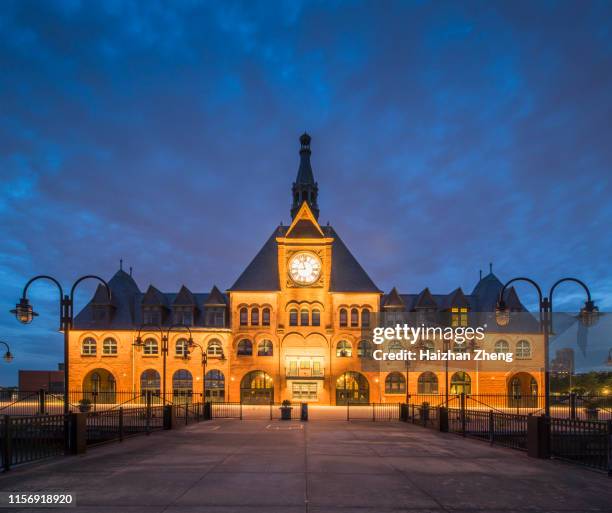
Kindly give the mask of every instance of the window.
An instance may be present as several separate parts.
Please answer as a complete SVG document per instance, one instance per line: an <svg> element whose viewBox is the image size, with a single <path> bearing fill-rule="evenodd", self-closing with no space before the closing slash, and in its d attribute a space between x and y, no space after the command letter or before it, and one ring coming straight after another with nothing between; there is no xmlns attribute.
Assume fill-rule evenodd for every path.
<svg viewBox="0 0 612 513"><path fill-rule="evenodd" d="M397 372L393 372L388 374L385 380L385 394L401 394L405 393L406 389L406 382L405 378L401 373Z"/></svg>
<svg viewBox="0 0 612 513"><path fill-rule="evenodd" d="M155 394L159 394L161 381L159 372L153 369L149 369L142 372L140 379L141 393L151 392Z"/></svg>
<svg viewBox="0 0 612 513"><path fill-rule="evenodd" d="M88 337L83 340L82 345L82 354L84 355L91 356L95 356L97 352L97 345L96 340L90 337Z"/></svg>
<svg viewBox="0 0 612 513"><path fill-rule="evenodd" d="M248 308L244 307L240 309L240 326L244 326L248 325Z"/></svg>
<svg viewBox="0 0 612 513"><path fill-rule="evenodd" d="M370 326L370 311L367 309L363 309L362 314L361 323L362 327L367 328Z"/></svg>
<svg viewBox="0 0 612 513"><path fill-rule="evenodd" d="M358 343L357 350L357 356L360 358L371 358L372 356L372 347L369 341L365 340L363 340Z"/></svg>
<svg viewBox="0 0 612 513"><path fill-rule="evenodd" d="M218 326L220 327L225 325L225 309L221 307L209 307L205 309L205 324L208 326Z"/></svg>
<svg viewBox="0 0 612 513"><path fill-rule="evenodd" d="M268 340L263 340L258 343L258 356L273 356L273 345L272 341Z"/></svg>
<svg viewBox="0 0 612 513"><path fill-rule="evenodd" d="M157 355L158 353L158 344L156 340L152 338L149 338L145 340L144 345L144 355Z"/></svg>
<svg viewBox="0 0 612 513"><path fill-rule="evenodd" d="M262 325L265 326L270 326L270 308L264 308L262 311Z"/></svg>
<svg viewBox="0 0 612 513"><path fill-rule="evenodd" d="M391 352L395 352L402 351L403 348L401 340L393 339L388 342L388 351Z"/></svg>
<svg viewBox="0 0 612 513"><path fill-rule="evenodd" d="M337 343L336 357L351 357L352 355L352 347L351 343L345 340L343 340Z"/></svg>
<svg viewBox="0 0 612 513"><path fill-rule="evenodd" d="M344 309L340 309L339 316L339 321L340 327L347 327L348 323L347 314L347 310L343 308Z"/></svg>
<svg viewBox="0 0 612 513"><path fill-rule="evenodd" d="M297 309L291 309L289 315L289 322L290 326L297 326L298 322L298 313Z"/></svg>
<svg viewBox="0 0 612 513"><path fill-rule="evenodd" d="M461 343L455 342L454 342L452 347L452 351L456 353L466 353L467 351L468 345L465 341Z"/></svg>
<svg viewBox="0 0 612 513"><path fill-rule="evenodd" d="M451 310L451 327L468 327L468 309L464 308L453 307Z"/></svg>
<svg viewBox="0 0 612 513"><path fill-rule="evenodd" d="M115 339L109 337L109 338L104 339L103 344L103 354L106 355L117 355L117 343Z"/></svg>
<svg viewBox="0 0 612 513"><path fill-rule="evenodd" d="M223 356L223 350L222 345L220 341L216 339L210 340L207 346L207 355L211 357L219 357Z"/></svg>
<svg viewBox="0 0 612 513"><path fill-rule="evenodd" d="M454 395L465 394L471 394L471 379L467 373L462 371L454 373L451 379L450 393Z"/></svg>
<svg viewBox="0 0 612 513"><path fill-rule="evenodd" d="M193 323L193 309L190 307L175 307L174 312L174 324L180 325L191 326Z"/></svg>
<svg viewBox="0 0 612 513"><path fill-rule="evenodd" d="M309 324L309 313L307 309L302 309L300 312L300 325L303 326L308 326Z"/></svg>
<svg viewBox="0 0 612 513"><path fill-rule="evenodd" d="M240 356L252 356L252 343L250 340L246 339L242 339L238 344L237 351L237 355Z"/></svg>
<svg viewBox="0 0 612 513"><path fill-rule="evenodd" d="M143 311L143 323L146 325L156 325L156 326L161 324L161 310L157 307L145 307Z"/></svg>
<svg viewBox="0 0 612 513"><path fill-rule="evenodd" d="M206 396L207 400L215 402L224 402L224 397L225 381L224 374L218 370L214 369L207 372L205 376L205 382Z"/></svg>
<svg viewBox="0 0 612 513"><path fill-rule="evenodd" d="M354 309L351 309L351 327L358 327L359 325L359 312L356 308L352 308Z"/></svg>
<svg viewBox="0 0 612 513"><path fill-rule="evenodd" d="M515 355L517 359L527 359L531 358L531 349L530 342L526 340L521 340L517 342Z"/></svg>
<svg viewBox="0 0 612 513"><path fill-rule="evenodd" d="M251 313L251 325L256 326L260 325L259 324L259 309L257 308L252 308Z"/></svg>
<svg viewBox="0 0 612 513"><path fill-rule="evenodd" d="M175 350L175 356L185 358L188 354L188 341L185 339L180 339L176 341Z"/></svg>
<svg viewBox="0 0 612 513"><path fill-rule="evenodd" d="M434 352L435 350L435 345L433 341L431 340L421 340L418 344L419 349L429 352Z"/></svg>
<svg viewBox="0 0 612 513"><path fill-rule="evenodd" d="M417 394L438 394L438 380L435 374L432 372L427 371L420 374L418 378L417 389Z"/></svg>
<svg viewBox="0 0 612 513"><path fill-rule="evenodd" d="M312 326L320 326L320 310L316 309L313 309L312 312Z"/></svg>
<svg viewBox="0 0 612 513"><path fill-rule="evenodd" d="M504 340L499 340L495 343L494 350L495 352L500 353L504 353L509 352L510 347L508 342Z"/></svg>

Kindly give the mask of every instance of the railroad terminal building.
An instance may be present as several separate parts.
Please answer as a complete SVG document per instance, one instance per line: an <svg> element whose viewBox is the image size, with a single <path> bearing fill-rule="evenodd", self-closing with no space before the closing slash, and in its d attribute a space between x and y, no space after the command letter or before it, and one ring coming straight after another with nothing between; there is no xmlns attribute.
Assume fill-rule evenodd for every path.
<svg viewBox="0 0 612 513"><path fill-rule="evenodd" d="M110 305L102 285L76 318L70 334L70 390L103 392L106 398L120 392L145 393L162 391L162 336L158 325L165 331L172 325L189 325L193 338L208 353L205 374L198 349L186 356L188 333L184 328L169 331L166 379L167 394L197 401L205 389L206 400L253 403L288 400L327 405L351 402L405 402L408 394L432 397L458 393L507 395L509 403L518 397L527 398L543 394L544 349L539 324L528 314L513 288L507 291L506 304L515 312L522 312L533 321L498 327L494 321L495 306L503 283L491 272L479 280L469 295L457 288L446 294L434 294L427 288L418 293L404 294L394 288L386 294L377 287L331 225L319 225L318 188L311 166L310 135L301 135L300 162L296 180L292 186L291 225L277 227L232 286L224 292L213 285L201 292L193 292L184 285L178 292L162 292L150 284L143 292L130 274L120 269L109 282L112 293ZM382 315L388 321L412 318L419 322L463 326L487 323L486 338L478 344L484 350L514 353L513 363L462 361L452 363L412 362L403 366L370 365L374 346L364 335ZM468 350L441 340L421 340L418 345L433 350ZM141 344L134 345L140 331Z"/></svg>

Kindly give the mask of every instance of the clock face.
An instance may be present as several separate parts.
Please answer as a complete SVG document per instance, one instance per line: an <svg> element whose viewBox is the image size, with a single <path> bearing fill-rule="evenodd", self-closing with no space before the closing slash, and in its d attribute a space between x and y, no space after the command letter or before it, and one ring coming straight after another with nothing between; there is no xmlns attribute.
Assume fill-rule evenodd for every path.
<svg viewBox="0 0 612 513"><path fill-rule="evenodd" d="M321 271L321 261L316 255L306 252L300 252L291 257L289 261L289 275L293 281L301 285L308 285L314 283L319 278Z"/></svg>

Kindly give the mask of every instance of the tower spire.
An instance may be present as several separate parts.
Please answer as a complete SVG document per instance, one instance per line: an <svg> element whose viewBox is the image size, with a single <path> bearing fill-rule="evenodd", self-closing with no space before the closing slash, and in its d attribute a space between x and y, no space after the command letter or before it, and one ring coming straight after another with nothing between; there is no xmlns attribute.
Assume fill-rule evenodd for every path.
<svg viewBox="0 0 612 513"><path fill-rule="evenodd" d="M318 185L315 181L310 161L311 152L310 147L311 138L309 134L305 133L300 136L300 163L296 180L293 184L292 189L292 196L293 200L292 204L291 213L292 218L294 218L303 202L307 202L317 220L319 213L317 201L318 193Z"/></svg>

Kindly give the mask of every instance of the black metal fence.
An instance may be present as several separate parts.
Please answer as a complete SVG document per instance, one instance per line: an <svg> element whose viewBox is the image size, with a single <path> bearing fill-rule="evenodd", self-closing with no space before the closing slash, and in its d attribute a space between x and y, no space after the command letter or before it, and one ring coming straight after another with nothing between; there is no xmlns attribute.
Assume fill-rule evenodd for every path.
<svg viewBox="0 0 612 513"><path fill-rule="evenodd" d="M127 437L142 434L149 434L154 430L159 430L163 429L163 406L155 406L148 408L146 407L125 409L121 407L117 409L98 412L88 412L86 418L86 426L87 432L86 439L87 445L94 445L111 441L120 441Z"/></svg>
<svg viewBox="0 0 612 513"><path fill-rule="evenodd" d="M231 418L242 419L242 403L238 402L212 402L211 405L211 414L212 418Z"/></svg>
<svg viewBox="0 0 612 513"><path fill-rule="evenodd" d="M7 470L14 465L42 459L65 453L65 435L68 423L64 415L33 416L15 417L4 415L1 419L1 461L3 470Z"/></svg>
<svg viewBox="0 0 612 513"><path fill-rule="evenodd" d="M438 417L438 408L432 408L426 403L423 405L417 405L413 404L408 407L409 416L407 420L411 420L412 424L417 424L426 427L435 427Z"/></svg>
<svg viewBox="0 0 612 513"><path fill-rule="evenodd" d="M346 417L347 421L363 420L368 421L391 421L400 419L400 413L401 403L354 403L348 402L346 406Z"/></svg>
<svg viewBox="0 0 612 513"><path fill-rule="evenodd" d="M549 418L551 441L550 452L553 457L577 463L589 467L612 472L612 421L605 422L561 419Z"/></svg>

